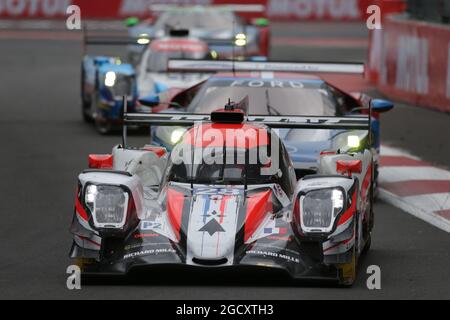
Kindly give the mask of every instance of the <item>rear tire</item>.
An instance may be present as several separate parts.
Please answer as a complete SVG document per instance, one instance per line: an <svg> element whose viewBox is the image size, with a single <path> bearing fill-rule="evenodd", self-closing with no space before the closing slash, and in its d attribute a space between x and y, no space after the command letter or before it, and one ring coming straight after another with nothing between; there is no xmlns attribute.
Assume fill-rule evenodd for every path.
<svg viewBox="0 0 450 320"><path fill-rule="evenodd" d="M75 261L75 265L77 265L80 269L82 273L86 268L88 265L92 265L92 264L96 263L96 261L95 259L87 258L76 258Z"/></svg>
<svg viewBox="0 0 450 320"><path fill-rule="evenodd" d="M83 121L87 123L91 123L93 122L93 118L91 112L91 107L92 103L90 102L86 102L83 98L82 105L82 113Z"/></svg>
<svg viewBox="0 0 450 320"><path fill-rule="evenodd" d="M83 67L81 69L81 81L80 86L82 105L82 113L83 121L89 123L93 122L92 111L92 99L89 100L91 101L86 101L85 96L84 83L85 75L85 71Z"/></svg>
<svg viewBox="0 0 450 320"><path fill-rule="evenodd" d="M360 248L359 241L360 241L359 236L359 231L360 229L358 216L359 215L355 214L354 221L354 230L355 240L352 249L351 261L349 263L341 264L337 266L339 271L339 284L344 287L351 287L355 283L357 276L357 271L359 252Z"/></svg>
<svg viewBox="0 0 450 320"><path fill-rule="evenodd" d="M112 132L112 127L111 123L104 119L99 119L98 116L95 120L95 125L97 132L98 132L103 135L106 135Z"/></svg>
<svg viewBox="0 0 450 320"><path fill-rule="evenodd" d="M371 245L372 239L371 241L372 236L371 233L369 234L363 249L361 253L361 255L367 254L371 247Z"/></svg>

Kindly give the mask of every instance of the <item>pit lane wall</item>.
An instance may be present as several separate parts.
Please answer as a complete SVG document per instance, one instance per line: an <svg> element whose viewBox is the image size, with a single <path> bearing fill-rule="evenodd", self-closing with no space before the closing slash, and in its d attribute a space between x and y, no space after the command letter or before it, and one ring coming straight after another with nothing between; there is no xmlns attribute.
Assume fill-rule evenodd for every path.
<svg viewBox="0 0 450 320"><path fill-rule="evenodd" d="M132 16L143 18L152 15L149 9L152 4L162 3L167 4L201 5L222 4L262 4L266 6L265 16L275 20L308 20L331 21L364 21L367 17L367 7L373 4L389 7L396 6L404 0L248 0L244 1L238 0L0 0L0 18L19 19L61 19L66 17L66 8L71 5L78 5L81 9L82 18L89 19L114 19Z"/></svg>
<svg viewBox="0 0 450 320"><path fill-rule="evenodd" d="M413 20L408 20L406 16L389 16L383 23L382 30L371 31L369 55L369 78L378 85L379 90L390 98L450 113L450 26Z"/></svg>

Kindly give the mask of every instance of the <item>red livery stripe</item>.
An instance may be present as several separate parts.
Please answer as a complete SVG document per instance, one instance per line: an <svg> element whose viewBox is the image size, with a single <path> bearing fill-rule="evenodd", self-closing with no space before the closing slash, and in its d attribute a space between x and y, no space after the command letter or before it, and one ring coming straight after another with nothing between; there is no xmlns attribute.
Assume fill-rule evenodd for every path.
<svg viewBox="0 0 450 320"><path fill-rule="evenodd" d="M356 211L356 192L355 192L352 198L352 204L344 213L340 218L338 222L338 225L341 225L348 221L351 217L352 218Z"/></svg>
<svg viewBox="0 0 450 320"><path fill-rule="evenodd" d="M180 234L182 215L184 203L184 194L173 189L169 188L167 191L167 212L169 220L178 240L180 239Z"/></svg>
<svg viewBox="0 0 450 320"><path fill-rule="evenodd" d="M102 246L98 243L94 241L89 238L83 236L77 235L75 235L81 239L81 240L86 241L96 246L100 247Z"/></svg>
<svg viewBox="0 0 450 320"><path fill-rule="evenodd" d="M436 211L435 213L440 216L450 221L450 210L443 210L439 211Z"/></svg>
<svg viewBox="0 0 450 320"><path fill-rule="evenodd" d="M272 193L271 189L266 191L262 192L249 196L247 202L247 209L245 227L244 226L245 232L244 241L248 240L258 228L263 220L267 212L272 212L272 203L270 198Z"/></svg>
<svg viewBox="0 0 450 320"><path fill-rule="evenodd" d="M88 216L83 206L80 202L79 198L78 197L78 189L77 192L75 199L75 209L76 211L83 220L88 221Z"/></svg>
<svg viewBox="0 0 450 320"><path fill-rule="evenodd" d="M407 157L399 156L381 156L381 166L430 166L430 164L426 162Z"/></svg>

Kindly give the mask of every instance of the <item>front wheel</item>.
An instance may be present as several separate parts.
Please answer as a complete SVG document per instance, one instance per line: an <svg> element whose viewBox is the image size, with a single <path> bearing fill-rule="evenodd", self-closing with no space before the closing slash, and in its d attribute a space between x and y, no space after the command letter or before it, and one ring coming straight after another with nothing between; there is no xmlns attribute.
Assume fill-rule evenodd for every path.
<svg viewBox="0 0 450 320"><path fill-rule="evenodd" d="M95 120L95 125L96 129L100 134L105 135L109 134L112 130L112 126L110 122L105 119L97 117Z"/></svg>
<svg viewBox="0 0 450 320"><path fill-rule="evenodd" d="M367 253L370 249L372 240L370 239L372 238L371 233L368 236L368 237L366 241L363 249L361 253L362 255Z"/></svg>
<svg viewBox="0 0 450 320"><path fill-rule="evenodd" d="M347 287L351 287L355 283L357 274L357 262L356 245L354 245L352 251L351 263L342 264L338 265L339 277L339 284L342 286Z"/></svg>
<svg viewBox="0 0 450 320"><path fill-rule="evenodd" d="M83 121L89 123L91 123L93 120L91 109L92 102L86 102L83 97L82 100L82 113Z"/></svg>

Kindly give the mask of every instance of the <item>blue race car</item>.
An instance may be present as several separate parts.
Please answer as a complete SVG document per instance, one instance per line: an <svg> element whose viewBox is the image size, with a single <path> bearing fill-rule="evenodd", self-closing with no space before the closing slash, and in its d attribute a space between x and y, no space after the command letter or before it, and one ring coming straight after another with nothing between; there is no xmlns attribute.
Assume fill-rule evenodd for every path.
<svg viewBox="0 0 450 320"><path fill-rule="evenodd" d="M123 63L119 57L97 56L86 55L83 60L81 85L82 111L83 116L86 121L94 121L98 131L103 134L107 133L116 125L121 124L122 96L128 96L128 112L133 112L142 107L137 102L138 97L154 94L158 94L169 89L175 88L184 89L204 80L209 75L204 73L167 72L167 63L170 58L211 59L211 53L206 43L190 36L188 30L177 29L171 32L169 36L158 39L149 40L146 44L143 40L113 38L87 39L87 44L110 45L116 45L140 42L144 48L139 63L135 66L131 64Z"/></svg>
<svg viewBox="0 0 450 320"><path fill-rule="evenodd" d="M249 101L247 113L251 115L300 116L345 116L355 114L367 113L370 105L373 112L371 123L371 137L365 131L282 129L278 133L289 152L298 178L317 172L318 160L323 153L336 153L358 151L370 146L374 156L374 166L375 184L377 176L380 146L380 132L379 113L392 109L393 105L390 101L372 99L364 94L349 94L328 83L316 75L306 74L311 72L316 73L327 72L364 73L364 66L356 64L285 63L269 62L197 61L171 60L168 69L198 71L214 70L221 71L200 84L178 93L166 103L179 112L206 114L218 107L216 102L221 102L225 100L240 101L247 96ZM185 129L170 127L152 127L152 143L164 146L171 149L183 135ZM157 97L149 97L140 102L150 105L156 105ZM234 68L235 72L222 72ZM280 72L285 70L291 70L294 72Z"/></svg>

